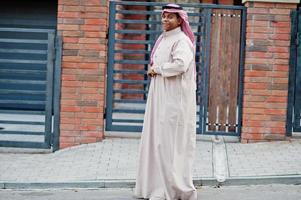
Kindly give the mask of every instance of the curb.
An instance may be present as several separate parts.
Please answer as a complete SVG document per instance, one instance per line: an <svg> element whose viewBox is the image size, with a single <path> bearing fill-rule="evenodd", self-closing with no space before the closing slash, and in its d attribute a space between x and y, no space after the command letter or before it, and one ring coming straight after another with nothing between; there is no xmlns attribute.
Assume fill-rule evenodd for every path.
<svg viewBox="0 0 301 200"><path fill-rule="evenodd" d="M135 185L135 180L133 179L111 180L105 179L107 180L83 181L57 182L8 182L0 181L0 189L54 189L87 188L94 189L101 188L133 188ZM285 175L281 176L271 176L249 177L232 177L228 178L225 182L219 183L213 178L195 178L194 183L196 187L207 186L229 186L252 185L280 184L297 185L301 185L301 175Z"/></svg>
<svg viewBox="0 0 301 200"><path fill-rule="evenodd" d="M269 176L249 177L232 177L228 179L223 183L220 185L230 186L249 185L258 185L277 184L297 185L301 185L301 175L299 174L295 174L297 175L283 175Z"/></svg>

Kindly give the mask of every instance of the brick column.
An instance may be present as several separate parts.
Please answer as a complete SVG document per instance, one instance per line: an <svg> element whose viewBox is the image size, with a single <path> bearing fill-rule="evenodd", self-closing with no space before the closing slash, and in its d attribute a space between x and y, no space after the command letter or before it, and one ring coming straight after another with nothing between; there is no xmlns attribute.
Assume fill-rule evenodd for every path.
<svg viewBox="0 0 301 200"><path fill-rule="evenodd" d="M243 115L243 125L241 138L244 143L248 142L273 140L278 139L285 139L286 114L287 106L288 82L290 34L291 30L290 19L290 11L297 8L297 0L265 0L244 0L243 2L248 9L247 14L247 24L246 47L245 67L244 90Z"/></svg>
<svg viewBox="0 0 301 200"><path fill-rule="evenodd" d="M108 22L107 23L108 13L108 1L102 0L58 0L58 24L57 28L59 32L63 37L62 77L61 108L60 135L60 148L86 143L96 142L102 140L103 136L103 119L105 92L106 56L107 42L106 38Z"/></svg>

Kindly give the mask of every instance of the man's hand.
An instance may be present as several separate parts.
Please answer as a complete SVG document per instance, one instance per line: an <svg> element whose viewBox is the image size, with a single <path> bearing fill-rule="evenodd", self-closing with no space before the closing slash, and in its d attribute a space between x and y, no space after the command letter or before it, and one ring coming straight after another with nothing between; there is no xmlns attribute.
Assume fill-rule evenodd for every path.
<svg viewBox="0 0 301 200"><path fill-rule="evenodd" d="M149 68L147 74L147 75L151 77L154 77L158 74L152 69L154 68Z"/></svg>

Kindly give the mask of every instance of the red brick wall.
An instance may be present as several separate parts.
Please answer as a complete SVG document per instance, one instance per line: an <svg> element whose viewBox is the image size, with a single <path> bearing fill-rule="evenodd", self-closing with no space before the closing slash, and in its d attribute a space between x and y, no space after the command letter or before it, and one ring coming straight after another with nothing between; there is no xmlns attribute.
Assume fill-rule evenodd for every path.
<svg viewBox="0 0 301 200"><path fill-rule="evenodd" d="M247 24L245 70L244 87L243 118L242 142L249 142L274 139L285 139L286 112L287 106L288 84L289 56L290 34L290 14L291 10L296 8L296 4L274 3L262 3L250 2L245 4L248 8L247 15Z"/></svg>
<svg viewBox="0 0 301 200"><path fill-rule="evenodd" d="M103 139L103 119L105 92L106 56L107 42L106 38L108 22L107 23L108 13L108 1L104 0L58 0L58 24L57 28L63 37L62 77L61 111L60 134L60 148L63 148L74 145L99 141Z"/></svg>

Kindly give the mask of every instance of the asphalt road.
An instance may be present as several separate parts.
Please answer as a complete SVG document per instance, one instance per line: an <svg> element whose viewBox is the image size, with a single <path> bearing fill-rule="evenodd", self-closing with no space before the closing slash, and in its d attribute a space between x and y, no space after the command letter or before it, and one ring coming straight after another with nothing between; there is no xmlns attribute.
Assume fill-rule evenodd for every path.
<svg viewBox="0 0 301 200"><path fill-rule="evenodd" d="M230 186L224 186L220 188L208 187L202 187L198 189L198 199L203 200L301 200L301 185L277 185L275 184L273 185ZM8 190L0 190L0 200L133 200L132 191L131 189L63 189L41 190Z"/></svg>

